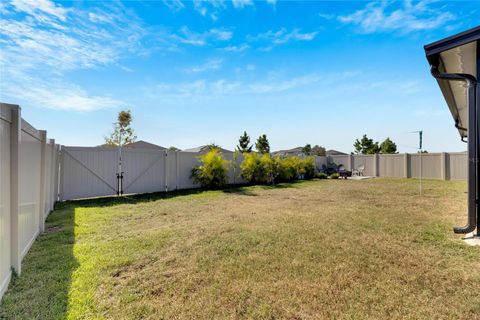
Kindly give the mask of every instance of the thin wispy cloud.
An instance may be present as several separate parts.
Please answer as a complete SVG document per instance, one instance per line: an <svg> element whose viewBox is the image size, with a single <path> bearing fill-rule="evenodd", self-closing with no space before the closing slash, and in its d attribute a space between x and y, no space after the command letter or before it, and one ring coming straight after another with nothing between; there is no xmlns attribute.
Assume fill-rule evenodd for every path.
<svg viewBox="0 0 480 320"><path fill-rule="evenodd" d="M12 96L20 100L29 102L39 107L46 107L55 109L87 111L121 105L119 101L106 97L89 95L86 91L73 84L68 84L63 77L65 73L72 70L95 68L114 64L127 54L138 53L142 50L138 43L145 34L137 17L119 5L113 5L88 12L80 10L69 10L48 0L32 1L14 0L6 6L17 14L4 16L0 23L0 41L2 45L0 60L3 75L10 80L3 84L2 95ZM67 28L66 22L71 23Z"/></svg>
<svg viewBox="0 0 480 320"><path fill-rule="evenodd" d="M232 3L235 8L243 8L249 6L253 6L254 4L252 0L232 0Z"/></svg>
<svg viewBox="0 0 480 320"><path fill-rule="evenodd" d="M196 32L191 30L186 26L180 27L180 32L172 35L172 38L176 40L181 43L196 46L203 46L207 45L211 41L226 41L230 40L233 36L233 32L223 29L213 28L207 31L203 32Z"/></svg>
<svg viewBox="0 0 480 320"><path fill-rule="evenodd" d="M184 3L180 0L163 0L163 2L170 10L174 11L178 11L184 8L186 8L185 7Z"/></svg>
<svg viewBox="0 0 480 320"><path fill-rule="evenodd" d="M319 85L329 85L350 79L359 74L359 71L346 71L329 74L321 74L314 73L283 79L273 75L266 78L251 82L222 79L211 80L205 79L176 83L167 83L163 82L153 86L143 87L142 90L147 97L156 101L173 102L182 104L196 101L213 99L227 96L250 95L266 95L292 92L314 87L316 91ZM246 70L253 71L256 67L252 65L247 65Z"/></svg>
<svg viewBox="0 0 480 320"><path fill-rule="evenodd" d="M376 2L368 3L364 8L349 15L341 16L337 19L344 24L351 24L359 26L363 32L368 33L387 31L398 31L404 33L425 30L429 30L441 27L456 19L455 14L444 9L432 9L429 5L432 1L422 1L415 3L411 1L405 1L401 4L394 2Z"/></svg>
<svg viewBox="0 0 480 320"><path fill-rule="evenodd" d="M289 32L286 28L282 28L277 31L270 30L264 33L261 33L255 36L248 37L249 40L255 42L265 42L266 46L259 48L262 50L268 51L276 46L285 44L289 42L300 41L309 41L314 40L318 33L317 31L309 32L302 32L297 28Z"/></svg>
<svg viewBox="0 0 480 320"><path fill-rule="evenodd" d="M335 18L335 15L333 14L319 13L318 16L323 19L327 20L331 20Z"/></svg>
<svg viewBox="0 0 480 320"><path fill-rule="evenodd" d="M239 45L233 45L225 47L224 50L228 52L243 52L249 48L250 46L246 44L241 44Z"/></svg>
<svg viewBox="0 0 480 320"><path fill-rule="evenodd" d="M194 9L204 17L208 16L214 21L218 20L218 16L221 10L227 9L224 1L222 0L195 0L193 1Z"/></svg>
<svg viewBox="0 0 480 320"><path fill-rule="evenodd" d="M217 70L221 68L223 61L222 59L218 58L213 58L215 59L210 59L206 61L206 62L202 64L186 70L188 71L186 72L195 73L199 73L211 70Z"/></svg>

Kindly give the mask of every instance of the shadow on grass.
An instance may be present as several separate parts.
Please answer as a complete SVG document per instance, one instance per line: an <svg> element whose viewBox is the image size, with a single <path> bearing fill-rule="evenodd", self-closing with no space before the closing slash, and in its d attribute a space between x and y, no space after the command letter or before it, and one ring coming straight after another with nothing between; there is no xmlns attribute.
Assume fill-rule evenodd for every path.
<svg viewBox="0 0 480 320"><path fill-rule="evenodd" d="M225 189L211 191L199 189L178 190L178 191L145 194L129 195L118 197L107 197L63 202L56 205L56 209L47 219L45 233L38 237L22 264L23 268L21 275L14 278L0 305L0 319L63 319L69 317L69 294L72 289L72 277L79 264L74 255L75 235L74 231L75 225L75 210L80 207L103 207L124 204L132 204L195 195L220 193L247 196L259 196L258 191L291 188L295 188L303 182L291 182L272 185L241 186L235 185Z"/></svg>
<svg viewBox="0 0 480 320"><path fill-rule="evenodd" d="M68 316L69 293L73 273L79 265L74 256L73 249L75 241L74 231L75 217L75 208L71 206L56 211L47 218L45 233L39 236L22 263L22 274L13 278L8 290L2 300L0 307L0 319L62 319Z"/></svg>
<svg viewBox="0 0 480 320"><path fill-rule="evenodd" d="M265 190L291 188L297 187L299 185L304 183L306 181L294 181L269 185L231 185L224 189L214 190L209 190L197 188L195 189L189 189L177 190L166 192L160 192L139 194L135 194L119 196L111 196L67 201L57 204L55 208L60 209L71 206L78 207L104 207L125 204L133 204L181 197L186 196L208 194L212 192L220 192L228 194L233 194L249 196L257 196L256 190Z"/></svg>

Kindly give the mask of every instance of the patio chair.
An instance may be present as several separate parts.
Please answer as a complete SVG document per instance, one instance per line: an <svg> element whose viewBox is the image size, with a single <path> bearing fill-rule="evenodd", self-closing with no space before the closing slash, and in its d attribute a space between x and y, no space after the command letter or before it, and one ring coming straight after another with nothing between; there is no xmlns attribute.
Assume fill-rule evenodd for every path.
<svg viewBox="0 0 480 320"><path fill-rule="evenodd" d="M366 166L362 165L360 166L355 169L353 169L352 174L352 175L357 176L364 176L364 173L365 167Z"/></svg>

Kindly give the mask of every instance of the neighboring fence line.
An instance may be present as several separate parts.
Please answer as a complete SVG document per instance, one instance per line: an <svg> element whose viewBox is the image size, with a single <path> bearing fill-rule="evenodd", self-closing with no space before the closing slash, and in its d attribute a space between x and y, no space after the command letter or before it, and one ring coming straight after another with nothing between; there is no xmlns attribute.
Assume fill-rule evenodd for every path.
<svg viewBox="0 0 480 320"><path fill-rule="evenodd" d="M39 233L43 232L45 228L45 220L49 212L53 210L58 192L58 147L53 139L47 139L46 131L36 129L27 122L21 118L21 111L20 106L0 103L0 299L7 287L11 278L12 268L17 274L21 274L21 263Z"/></svg>
<svg viewBox="0 0 480 320"><path fill-rule="evenodd" d="M365 169L364 174L368 176L385 177L420 178L420 161L422 169L422 177L428 179L455 180L467 180L467 174L468 156L466 152L458 152L450 153L442 152L444 153L402 154L386 154L364 155L338 155L326 157L320 157L316 160L317 166L331 162L344 165L347 170L356 169L363 165Z"/></svg>

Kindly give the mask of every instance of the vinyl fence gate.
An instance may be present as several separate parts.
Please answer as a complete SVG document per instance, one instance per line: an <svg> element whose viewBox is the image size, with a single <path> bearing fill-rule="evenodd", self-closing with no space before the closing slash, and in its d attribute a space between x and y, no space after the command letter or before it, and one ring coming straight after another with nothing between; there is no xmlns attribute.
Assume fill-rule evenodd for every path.
<svg viewBox="0 0 480 320"><path fill-rule="evenodd" d="M167 180L166 171L168 152L163 150L147 149L132 149L124 148L120 154L117 148L99 147L74 147L62 146L61 159L62 164L60 200L74 199L123 194L156 192L167 190Z"/></svg>

